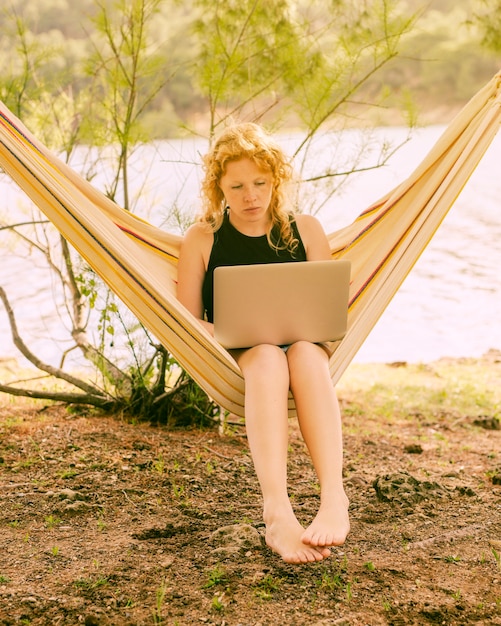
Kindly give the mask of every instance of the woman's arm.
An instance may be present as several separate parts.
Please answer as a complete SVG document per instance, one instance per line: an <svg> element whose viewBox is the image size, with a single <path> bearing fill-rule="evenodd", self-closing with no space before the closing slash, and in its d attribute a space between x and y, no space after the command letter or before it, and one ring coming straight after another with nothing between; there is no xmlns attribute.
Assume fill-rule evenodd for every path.
<svg viewBox="0 0 501 626"><path fill-rule="evenodd" d="M301 214L296 216L296 221L300 235L306 250L307 261L326 260L332 259L329 242L325 233L318 219L313 216L306 214Z"/></svg>
<svg viewBox="0 0 501 626"><path fill-rule="evenodd" d="M209 257L213 241L213 235L202 223L195 223L189 228L184 237L179 256L178 269L177 298L201 323L213 336L213 325L203 319L204 310L202 296L202 287L206 272Z"/></svg>

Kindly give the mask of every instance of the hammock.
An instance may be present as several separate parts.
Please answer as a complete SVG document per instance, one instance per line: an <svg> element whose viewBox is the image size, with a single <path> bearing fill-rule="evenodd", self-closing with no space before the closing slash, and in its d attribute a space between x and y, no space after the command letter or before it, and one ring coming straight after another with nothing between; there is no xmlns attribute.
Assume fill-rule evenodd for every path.
<svg viewBox="0 0 501 626"><path fill-rule="evenodd" d="M176 299L176 270L181 237L165 232L117 206L42 145L5 106L0 103L0 165L15 181L89 264L217 404L236 415L244 416L244 381L236 362L202 327L198 322ZM333 385L337 382L428 243L487 149L499 128L501 117L501 71L471 99L451 123L423 161L405 181L365 211L350 225L329 235L332 257L349 259L353 265L347 335L334 345L330 363ZM289 401L289 413L295 414L292 396Z"/></svg>

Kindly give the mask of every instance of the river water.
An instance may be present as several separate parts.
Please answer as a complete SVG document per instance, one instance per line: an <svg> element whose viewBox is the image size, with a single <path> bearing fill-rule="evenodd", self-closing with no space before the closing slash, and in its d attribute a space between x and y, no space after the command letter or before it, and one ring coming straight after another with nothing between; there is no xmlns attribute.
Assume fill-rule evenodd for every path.
<svg viewBox="0 0 501 626"><path fill-rule="evenodd" d="M501 133L495 140L438 231L356 356L357 362L428 362L443 357L478 357L493 349L501 350L501 138ZM31 349L48 362L58 364L61 351L69 347L63 310L56 314L53 296L55 285L35 257L20 247L12 248L7 231L0 231L0 284L7 292L15 308L19 328ZM158 207L146 216L155 224L173 228L164 221L165 207L174 203L183 211L193 212L197 204L199 172L191 163L199 161L199 153L205 149L201 143L178 140L155 145L154 157L137 161L137 169L147 173L148 185L138 190L143 206ZM318 215L328 233L341 227L399 183L414 169L443 131L443 127L429 127L416 132L411 140L382 168L351 177L343 189ZM0 213L3 223L21 219L28 204L23 193L4 177L0 179ZM16 357L22 363L12 343L5 310L0 303L0 358ZM396 142L405 135L402 129L386 129L384 133ZM352 131L343 137L346 149L355 142ZM98 186L104 184L104 173L93 181Z"/></svg>

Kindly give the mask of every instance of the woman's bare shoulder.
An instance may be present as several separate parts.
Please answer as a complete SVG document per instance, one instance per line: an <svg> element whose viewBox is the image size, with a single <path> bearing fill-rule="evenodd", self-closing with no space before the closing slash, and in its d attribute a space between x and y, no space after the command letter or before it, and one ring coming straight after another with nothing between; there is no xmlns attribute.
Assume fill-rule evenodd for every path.
<svg viewBox="0 0 501 626"><path fill-rule="evenodd" d="M302 237L307 239L312 238L314 240L318 238L323 238L325 235L324 230L319 220L315 216L308 214L298 214L295 219L296 219L297 226Z"/></svg>
<svg viewBox="0 0 501 626"><path fill-rule="evenodd" d="M316 217L309 214L297 214L296 221L299 232L307 253L308 260L318 260L330 258L330 250L327 237L323 228L320 222Z"/></svg>
<svg viewBox="0 0 501 626"><path fill-rule="evenodd" d="M295 219L298 227L311 228L318 228L318 227L322 228L320 222L314 215L301 213L295 215Z"/></svg>
<svg viewBox="0 0 501 626"><path fill-rule="evenodd" d="M186 231L183 238L183 246L197 246L204 247L208 245L212 245L213 239L213 231L208 224L201 222L195 222Z"/></svg>
<svg viewBox="0 0 501 626"><path fill-rule="evenodd" d="M190 225L186 231L184 235L184 239L188 238L193 239L208 239L212 238L213 232L210 226L206 222L198 221Z"/></svg>
<svg viewBox="0 0 501 626"><path fill-rule="evenodd" d="M212 229L206 224L202 222L194 222L187 230L184 235L181 250L181 258L192 257L197 257L200 255L206 266L213 243L214 237Z"/></svg>

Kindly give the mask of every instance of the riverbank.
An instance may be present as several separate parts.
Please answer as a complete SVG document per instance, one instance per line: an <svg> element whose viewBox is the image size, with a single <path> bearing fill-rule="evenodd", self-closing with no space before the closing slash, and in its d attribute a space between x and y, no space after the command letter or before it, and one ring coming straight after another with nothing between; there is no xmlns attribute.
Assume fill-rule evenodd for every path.
<svg viewBox="0 0 501 626"><path fill-rule="evenodd" d="M58 406L0 395L0 624L116 626L214 624L220 626L332 625L441 624L501 624L501 353L492 351L481 359L446 359L426 364L352 364L338 384L344 422L346 488L351 501L352 531L345 545L324 562L310 566L288 566L264 547L259 492L242 427L233 424L223 436L213 431L169 431L143 423L132 423L123 416L73 415ZM318 504L315 478L295 423L291 421L290 484L294 505L301 520L307 524Z"/></svg>

